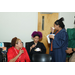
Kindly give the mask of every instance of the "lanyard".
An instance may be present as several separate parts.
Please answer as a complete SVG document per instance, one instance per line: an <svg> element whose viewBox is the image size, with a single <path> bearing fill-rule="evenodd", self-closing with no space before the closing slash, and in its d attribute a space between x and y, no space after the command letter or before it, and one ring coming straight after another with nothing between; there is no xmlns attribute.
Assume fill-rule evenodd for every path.
<svg viewBox="0 0 75 75"><path fill-rule="evenodd" d="M15 48L14 49L16 53L17 55L18 53ZM21 56L21 54L19 57L20 60Z"/></svg>

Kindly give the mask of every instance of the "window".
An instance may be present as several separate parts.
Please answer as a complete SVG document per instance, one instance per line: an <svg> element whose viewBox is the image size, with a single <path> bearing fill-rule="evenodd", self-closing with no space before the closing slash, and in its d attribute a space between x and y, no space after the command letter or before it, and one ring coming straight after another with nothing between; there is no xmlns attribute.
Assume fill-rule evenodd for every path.
<svg viewBox="0 0 75 75"><path fill-rule="evenodd" d="M44 30L44 16L42 16L42 30Z"/></svg>

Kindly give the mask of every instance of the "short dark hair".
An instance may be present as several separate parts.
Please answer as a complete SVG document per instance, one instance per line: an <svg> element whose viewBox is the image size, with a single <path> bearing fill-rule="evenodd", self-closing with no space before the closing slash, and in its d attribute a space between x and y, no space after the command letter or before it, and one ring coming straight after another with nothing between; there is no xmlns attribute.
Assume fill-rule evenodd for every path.
<svg viewBox="0 0 75 75"><path fill-rule="evenodd" d="M59 27L63 28L61 29L65 28L65 26L63 22L64 20L63 16L62 19L61 17L58 21L57 19L54 24L59 25Z"/></svg>

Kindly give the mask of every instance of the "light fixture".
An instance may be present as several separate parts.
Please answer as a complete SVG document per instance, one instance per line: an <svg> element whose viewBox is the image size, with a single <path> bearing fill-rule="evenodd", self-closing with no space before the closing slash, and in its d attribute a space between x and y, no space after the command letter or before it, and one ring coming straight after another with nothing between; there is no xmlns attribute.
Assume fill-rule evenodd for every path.
<svg viewBox="0 0 75 75"><path fill-rule="evenodd" d="M40 14L50 14L57 13L59 12L40 12Z"/></svg>

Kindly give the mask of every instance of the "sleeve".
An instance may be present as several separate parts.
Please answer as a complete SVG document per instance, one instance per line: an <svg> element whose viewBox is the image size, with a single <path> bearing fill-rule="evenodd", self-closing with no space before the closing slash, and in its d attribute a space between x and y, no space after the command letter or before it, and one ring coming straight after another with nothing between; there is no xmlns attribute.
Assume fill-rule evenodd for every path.
<svg viewBox="0 0 75 75"><path fill-rule="evenodd" d="M42 53L46 53L46 48L42 42Z"/></svg>
<svg viewBox="0 0 75 75"><path fill-rule="evenodd" d="M64 32L62 32L59 36L58 38L56 35L53 41L53 48L58 48L63 47L61 46L65 43L66 39L66 33Z"/></svg>
<svg viewBox="0 0 75 75"><path fill-rule="evenodd" d="M34 48L33 47L30 53L31 54L36 53L36 51L33 51L36 49Z"/></svg>
<svg viewBox="0 0 75 75"><path fill-rule="evenodd" d="M31 44L29 42L26 47L27 51L29 55L36 52L33 50L36 48L32 48L31 52L30 50Z"/></svg>
<svg viewBox="0 0 75 75"><path fill-rule="evenodd" d="M12 49L10 49L12 48L8 49L7 56L7 60L8 62L12 59L14 58L14 54Z"/></svg>
<svg viewBox="0 0 75 75"><path fill-rule="evenodd" d="M25 52L26 62L30 62L30 59L27 51L24 47Z"/></svg>
<svg viewBox="0 0 75 75"><path fill-rule="evenodd" d="M50 43L52 40L52 38L50 38ZM52 33L53 32L49 33L52 34ZM53 34L55 34L54 32Z"/></svg>

